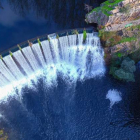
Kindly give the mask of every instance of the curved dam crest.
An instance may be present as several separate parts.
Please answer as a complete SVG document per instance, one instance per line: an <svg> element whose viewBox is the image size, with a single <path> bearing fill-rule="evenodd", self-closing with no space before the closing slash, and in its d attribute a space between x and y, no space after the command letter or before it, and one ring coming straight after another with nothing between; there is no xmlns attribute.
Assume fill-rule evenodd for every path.
<svg viewBox="0 0 140 140"><path fill-rule="evenodd" d="M13 54L10 50L10 55L4 56L6 57L1 58L0 63L0 102L5 101L11 96L21 95L23 87L36 88L34 86L37 82L39 78L43 78L47 88L51 86L57 86L57 78L60 74L66 82L68 84L76 83L77 80L83 80L95 77L99 77L103 76L105 72L104 61L103 56L104 58L104 53L101 47L100 40L98 37L96 32L87 33L87 37L85 43L83 43L83 33L76 34L59 37L55 34L49 35L49 39L41 41L38 38L38 43L29 43L29 46L22 48L17 51L13 52Z"/></svg>

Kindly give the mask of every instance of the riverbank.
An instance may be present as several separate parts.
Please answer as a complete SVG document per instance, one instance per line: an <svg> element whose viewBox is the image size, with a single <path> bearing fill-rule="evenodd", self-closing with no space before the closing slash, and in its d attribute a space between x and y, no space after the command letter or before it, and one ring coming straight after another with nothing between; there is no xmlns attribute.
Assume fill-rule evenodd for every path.
<svg viewBox="0 0 140 140"><path fill-rule="evenodd" d="M107 1L103 3L98 7L92 10L91 12L86 15L86 19L85 19L87 23L94 23L98 24L99 34L99 36L101 40L102 45L104 48L105 55L104 57L107 64L112 64L112 62L128 57L130 58L136 62L140 61L140 54L139 56L140 50L140 1L136 0L108 0Z"/></svg>
<svg viewBox="0 0 140 140"><path fill-rule="evenodd" d="M140 58L140 57L138 58L133 57L133 53L139 52L140 50L140 16L139 18L140 10L140 4L138 0L132 0L134 1L128 0L119 0L115 1L111 0L109 0L103 3L102 3L100 7L94 9L89 13L86 16L86 22L89 23L98 23L99 35L100 38L106 53L105 52L106 57L104 58L108 58L107 56L109 55L112 57L108 57L111 59L113 59L120 56L126 56L131 55L131 58L137 62Z"/></svg>

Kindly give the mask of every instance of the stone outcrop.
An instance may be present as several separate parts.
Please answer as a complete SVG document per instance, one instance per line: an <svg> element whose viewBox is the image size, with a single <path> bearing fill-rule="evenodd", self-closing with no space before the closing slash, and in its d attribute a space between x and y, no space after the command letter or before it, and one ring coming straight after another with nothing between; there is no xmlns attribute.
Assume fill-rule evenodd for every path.
<svg viewBox="0 0 140 140"><path fill-rule="evenodd" d="M109 19L110 18L100 11L98 12L93 11L93 12L86 15L86 17L85 21L88 23L97 23L99 25L106 25Z"/></svg>
<svg viewBox="0 0 140 140"><path fill-rule="evenodd" d="M138 0L123 0L122 2L116 3L112 6L113 10L109 10L109 2L106 4L107 6L103 3L104 4L101 4L100 8L96 8L92 11L86 15L86 22L89 23L97 23L99 25L106 26L112 24L110 25L114 24L118 24L127 21L131 21L136 19L139 18L140 14L140 1ZM105 11L105 7L106 9L106 13L103 11Z"/></svg>
<svg viewBox="0 0 140 140"><path fill-rule="evenodd" d="M114 59L119 58L117 57L128 56L129 54L130 58L135 53L140 51L140 0L109 0L103 3L102 3L100 7L94 9L89 13L86 15L86 19L85 19L87 23L96 23L98 24L99 34L102 43L104 48L105 48L105 58ZM140 60L140 59L135 60L137 61Z"/></svg>
<svg viewBox="0 0 140 140"><path fill-rule="evenodd" d="M140 0L107 0L106 2L102 3L100 7L94 9L89 13L86 15L86 19L85 19L87 23L96 23L98 24L99 36L101 40L105 53L105 57L104 55L107 64L111 64L110 67L110 74L114 76L114 78L125 81L130 81L135 82L134 77L135 65L134 67L135 62L136 62L140 61Z"/></svg>

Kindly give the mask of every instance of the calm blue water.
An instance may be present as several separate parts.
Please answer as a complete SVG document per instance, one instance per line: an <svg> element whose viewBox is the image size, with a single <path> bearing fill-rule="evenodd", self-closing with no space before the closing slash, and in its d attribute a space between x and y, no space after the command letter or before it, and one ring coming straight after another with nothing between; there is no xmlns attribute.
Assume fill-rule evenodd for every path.
<svg viewBox="0 0 140 140"><path fill-rule="evenodd" d="M86 12L84 9L84 3L89 4L93 6L94 7L99 5L103 0L94 0L96 1L90 0L74 0L66 1L68 0L63 0L63 2L60 0L25 0L24 2L21 0L1 0L1 4L4 9L0 9L0 52L18 44L29 39L39 36L39 35L48 34L60 31L67 29L81 28L88 27L88 26L85 21L84 22Z"/></svg>
<svg viewBox="0 0 140 140"><path fill-rule="evenodd" d="M139 140L140 138L140 63L137 67L137 71L135 75L136 79L136 83L126 83L120 82L109 76L107 72L105 76L100 79L92 79L82 82L78 81L76 84L68 85L60 76L58 79L58 84L47 90L41 78L33 91L33 89L24 88L24 95L19 99L12 99L8 102L0 105L0 112L4 117L0 119L0 128L4 128L8 134L10 140ZM22 5L20 0L6 1L2 0L2 5L4 9L0 9L0 52L16 44L26 40L43 34L55 32L66 29L83 27L87 26L84 20L85 13L83 3L93 3L93 1L86 0L81 2L81 0L71 1L61 3L60 0L36 1L37 5L33 1L29 5L27 0ZM106 94L111 89L116 89L122 93L122 101L116 104L110 109L110 101L106 99ZM49 12L45 9L49 5ZM95 1L94 6L100 3ZM11 5L8 3L11 2Z"/></svg>

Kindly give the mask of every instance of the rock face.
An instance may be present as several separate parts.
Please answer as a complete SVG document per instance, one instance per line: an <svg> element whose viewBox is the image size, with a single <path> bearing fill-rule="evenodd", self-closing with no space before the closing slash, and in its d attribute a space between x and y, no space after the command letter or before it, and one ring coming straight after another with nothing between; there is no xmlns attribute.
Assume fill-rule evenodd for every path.
<svg viewBox="0 0 140 140"><path fill-rule="evenodd" d="M106 62L110 64L113 60L117 61L119 59L123 59L128 56L133 60L136 62L140 61L140 0L107 0L106 2L102 3L100 7L94 9L89 13L86 15L86 19L85 19L87 23L96 23L98 24L99 36L100 38L105 51L105 58ZM118 79L122 79L128 81L134 81L133 73L130 72L126 72L123 68L119 69L115 67L115 70L113 66L113 71L115 71L111 74ZM131 80L127 79L131 76Z"/></svg>
<svg viewBox="0 0 140 140"><path fill-rule="evenodd" d="M100 11L98 12L93 11L93 13L90 13L86 15L86 19L85 19L87 23L97 23L99 25L106 25L109 19L109 17L105 15L105 14Z"/></svg>
<svg viewBox="0 0 140 140"><path fill-rule="evenodd" d="M111 25L116 24L122 24L123 22L135 20L135 19L139 18L140 14L140 1L138 0L116 0L118 3L114 0L109 0L105 2L99 7L92 10L94 11L92 11L86 15L86 22L91 23L97 23L98 25L107 26L111 24ZM113 1L111 2L109 1ZM120 2L118 1L122 1ZM114 1L114 4L113 2Z"/></svg>
<svg viewBox="0 0 140 140"><path fill-rule="evenodd" d="M105 46L106 57L106 59L108 55L112 57L108 57L110 58L116 58L122 56L133 55L135 52L140 50L140 0L109 0L103 3L102 3L100 7L93 9L91 12L86 15L86 19L85 19L87 23L98 23L99 35L104 48ZM140 57L139 59L136 60L140 60Z"/></svg>

